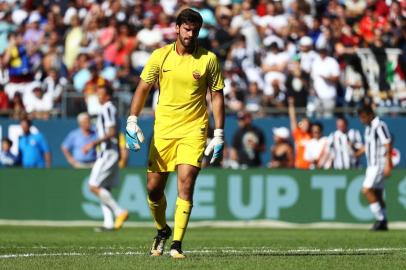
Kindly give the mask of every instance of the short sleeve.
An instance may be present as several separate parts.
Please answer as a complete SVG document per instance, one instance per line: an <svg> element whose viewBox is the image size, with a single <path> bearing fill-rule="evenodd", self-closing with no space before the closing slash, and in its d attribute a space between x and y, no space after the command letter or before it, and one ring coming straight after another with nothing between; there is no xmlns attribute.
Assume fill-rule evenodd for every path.
<svg viewBox="0 0 406 270"><path fill-rule="evenodd" d="M111 106L109 106L104 110L103 111L104 117L103 117L105 122L104 123L107 128L110 128L116 126L116 111L115 107Z"/></svg>
<svg viewBox="0 0 406 270"><path fill-rule="evenodd" d="M331 64L331 76L339 76L340 74L340 68L338 62L334 59L332 59Z"/></svg>
<svg viewBox="0 0 406 270"><path fill-rule="evenodd" d="M49 153L50 151L49 145L48 145L47 141L46 141L44 136L42 134L38 134L39 143L43 153Z"/></svg>
<svg viewBox="0 0 406 270"><path fill-rule="evenodd" d="M158 79L159 75L161 61L160 56L161 55L158 50L155 50L151 55L140 76L143 81L148 84L152 84Z"/></svg>
<svg viewBox="0 0 406 270"><path fill-rule="evenodd" d="M207 74L208 85L211 91L217 91L221 90L225 87L224 82L224 80L221 71L220 63L217 57L213 54L211 58L210 59L208 67L208 76Z"/></svg>
<svg viewBox="0 0 406 270"><path fill-rule="evenodd" d="M389 131L386 125L387 124L382 123L377 129L377 132L379 139L380 140L382 144L389 144L391 141L391 139Z"/></svg>
<svg viewBox="0 0 406 270"><path fill-rule="evenodd" d="M73 149L74 140L74 136L73 132L70 132L66 138L64 140L62 144L62 147L70 151Z"/></svg>

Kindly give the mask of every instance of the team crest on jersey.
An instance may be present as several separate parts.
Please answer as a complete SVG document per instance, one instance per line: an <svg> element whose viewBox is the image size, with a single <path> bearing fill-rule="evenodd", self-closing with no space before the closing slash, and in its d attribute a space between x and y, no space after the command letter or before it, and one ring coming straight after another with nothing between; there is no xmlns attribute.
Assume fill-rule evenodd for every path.
<svg viewBox="0 0 406 270"><path fill-rule="evenodd" d="M193 76L196 80L199 80L201 76L200 72L197 70L196 70L192 72Z"/></svg>

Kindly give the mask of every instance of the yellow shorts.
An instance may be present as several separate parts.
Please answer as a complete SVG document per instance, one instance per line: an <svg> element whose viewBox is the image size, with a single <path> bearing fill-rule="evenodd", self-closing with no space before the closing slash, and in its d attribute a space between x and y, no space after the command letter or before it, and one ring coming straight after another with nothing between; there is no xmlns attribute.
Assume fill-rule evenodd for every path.
<svg viewBox="0 0 406 270"><path fill-rule="evenodd" d="M151 142L149 153L148 168L148 172L171 172L176 170L176 166L180 164L188 164L196 167L201 168L201 165L205 148L206 141L206 137L191 137L171 139L156 138L154 137Z"/></svg>

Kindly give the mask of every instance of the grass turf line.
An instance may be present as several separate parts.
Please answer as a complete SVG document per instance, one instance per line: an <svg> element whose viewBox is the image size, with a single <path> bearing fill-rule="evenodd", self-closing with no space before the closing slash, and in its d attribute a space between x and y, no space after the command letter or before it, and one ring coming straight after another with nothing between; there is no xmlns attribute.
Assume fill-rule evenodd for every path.
<svg viewBox="0 0 406 270"><path fill-rule="evenodd" d="M125 228L115 233L94 233L92 228L20 227L0 226L0 269L166 269L327 269L341 269L345 267L349 269L403 269L406 264L406 234L402 231L390 231L386 233L375 233L362 230L291 230L260 228L239 229L195 228L188 230L183 247L188 258L182 261L175 261L167 256L152 258L147 255L155 231L149 228Z"/></svg>

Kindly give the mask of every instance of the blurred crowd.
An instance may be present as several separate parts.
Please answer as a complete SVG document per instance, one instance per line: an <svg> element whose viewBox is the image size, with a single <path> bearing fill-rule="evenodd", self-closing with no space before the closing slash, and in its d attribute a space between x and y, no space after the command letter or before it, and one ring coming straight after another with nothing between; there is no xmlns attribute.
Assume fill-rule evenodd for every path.
<svg viewBox="0 0 406 270"><path fill-rule="evenodd" d="M88 111L92 116L98 112L98 105L95 90L97 85L110 84L117 93L131 93L135 88L141 71L153 50L175 40L176 36L174 18L183 7L192 7L201 13L204 23L199 35L199 44L215 52L221 61L226 84L225 90L227 109L233 113L244 109L256 116L261 116L272 110L283 113L289 96L294 98L295 106L305 108L308 115L330 117L342 107L353 107L366 103L390 107L406 107L406 91L404 82L406 71L406 1L386 0L281 0L144 0L81 0L69 1L47 0L0 0L0 116L19 118L27 113L31 118L46 119L66 108L75 112ZM76 98L70 103L62 106L62 97L65 92ZM147 103L152 107L155 99L153 91Z"/></svg>

